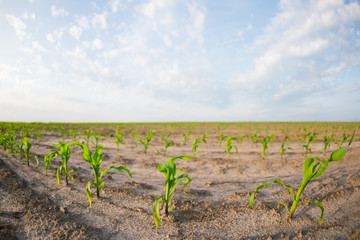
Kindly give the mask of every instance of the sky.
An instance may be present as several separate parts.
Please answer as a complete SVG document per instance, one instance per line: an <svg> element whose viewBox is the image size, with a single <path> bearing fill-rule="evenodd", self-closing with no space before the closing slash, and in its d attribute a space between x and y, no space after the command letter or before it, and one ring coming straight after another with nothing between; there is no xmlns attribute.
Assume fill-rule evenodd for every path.
<svg viewBox="0 0 360 240"><path fill-rule="evenodd" d="M87 122L250 121L360 121L360 2L348 0L271 0L265 1L225 0L100 0L96 1L44 0L0 0L0 121Z"/></svg>

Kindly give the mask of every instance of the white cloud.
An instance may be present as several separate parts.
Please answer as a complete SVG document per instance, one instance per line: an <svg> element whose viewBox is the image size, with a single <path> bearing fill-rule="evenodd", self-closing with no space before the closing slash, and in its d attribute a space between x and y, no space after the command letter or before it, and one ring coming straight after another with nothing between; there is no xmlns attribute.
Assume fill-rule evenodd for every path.
<svg viewBox="0 0 360 240"><path fill-rule="evenodd" d="M119 10L119 7L123 7L121 5L121 1L119 0L112 0L109 2L112 12L115 13Z"/></svg>
<svg viewBox="0 0 360 240"><path fill-rule="evenodd" d="M48 52L47 49L46 49L37 41L33 41L32 45L34 49L36 49L42 52L46 53Z"/></svg>
<svg viewBox="0 0 360 240"><path fill-rule="evenodd" d="M51 64L51 66L55 71L59 71L61 69L61 65L58 63L55 63Z"/></svg>
<svg viewBox="0 0 360 240"><path fill-rule="evenodd" d="M55 41L55 40L52 34L50 33L49 32L46 36L46 38L49 42L54 43Z"/></svg>
<svg viewBox="0 0 360 240"><path fill-rule="evenodd" d="M303 42L299 45L294 44L289 46L289 50L288 48L289 54L290 56L299 57L304 57L309 56L321 51L327 47L329 43L329 40L327 39L315 39L311 42Z"/></svg>
<svg viewBox="0 0 360 240"><path fill-rule="evenodd" d="M63 33L63 31L61 30L55 30L54 32L46 34L46 38L49 42L53 43L61 41Z"/></svg>
<svg viewBox="0 0 360 240"><path fill-rule="evenodd" d="M57 16L63 17L68 16L68 12L63 8L57 9L55 5L51 6L51 13L53 17L59 17Z"/></svg>
<svg viewBox="0 0 360 240"><path fill-rule="evenodd" d="M103 47L102 42L100 39L96 38L93 42L92 44L93 46L94 47L99 50Z"/></svg>
<svg viewBox="0 0 360 240"><path fill-rule="evenodd" d="M75 39L79 41L80 39L80 37L82 33L82 28L78 26L73 26L69 28L69 34L75 38Z"/></svg>
<svg viewBox="0 0 360 240"><path fill-rule="evenodd" d="M93 27L100 27L102 29L106 29L107 25L106 18L107 13L106 12L102 14L95 14L92 18L92 23Z"/></svg>
<svg viewBox="0 0 360 240"><path fill-rule="evenodd" d="M28 20L26 19L30 19L34 20L36 17L35 13L28 13L26 10L23 16L23 19Z"/></svg>
<svg viewBox="0 0 360 240"><path fill-rule="evenodd" d="M79 18L76 20L76 21L79 26L84 29L88 28L88 21L87 17L83 16Z"/></svg>
<svg viewBox="0 0 360 240"><path fill-rule="evenodd" d="M20 49L20 51L26 54L33 54L34 52L35 51L31 48L29 48L21 46Z"/></svg>
<svg viewBox="0 0 360 240"><path fill-rule="evenodd" d="M188 27L188 31L189 35L195 39L196 39L199 44L202 44L204 40L203 37L203 30L205 19L205 13L201 6L197 4L194 2L187 4L187 5L190 15L191 21L192 21Z"/></svg>
<svg viewBox="0 0 360 240"><path fill-rule="evenodd" d="M281 12L277 14L266 28L265 34L257 38L252 47L253 51L259 51L260 55L253 60L254 69L238 76L237 81L239 86L255 89L259 87L267 88L269 86L275 86L280 83L286 91L282 90L281 96L289 94L293 91L303 90L307 91L304 85L312 83L315 90L330 80L335 72L340 73L353 64L350 60L359 55L360 49L360 42L355 40L353 45L348 45L349 39L357 39L352 29L354 25L358 25L360 21L360 6L358 2L354 2L346 3L340 0L328 1L323 0L319 1L297 1L283 0L280 4ZM296 81L306 82L306 84L301 84L297 85ZM341 67L337 67L338 63L341 63Z"/></svg>
<svg viewBox="0 0 360 240"><path fill-rule="evenodd" d="M15 33L21 42L22 41L26 35L26 31L25 33L26 28L26 24L23 22L18 18L12 15L7 14L6 17L6 18L9 23L13 28L15 32Z"/></svg>

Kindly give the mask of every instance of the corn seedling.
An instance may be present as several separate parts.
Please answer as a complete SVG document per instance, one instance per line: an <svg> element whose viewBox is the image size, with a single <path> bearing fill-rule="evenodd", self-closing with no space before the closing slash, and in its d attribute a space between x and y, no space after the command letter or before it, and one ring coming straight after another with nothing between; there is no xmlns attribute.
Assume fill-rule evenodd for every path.
<svg viewBox="0 0 360 240"><path fill-rule="evenodd" d="M289 144L291 139L293 138L293 135L289 135L291 136L287 136L286 139L286 144Z"/></svg>
<svg viewBox="0 0 360 240"><path fill-rule="evenodd" d="M201 141L206 144L207 144L206 138L208 133L206 133L202 136Z"/></svg>
<svg viewBox="0 0 360 240"><path fill-rule="evenodd" d="M114 142L117 146L117 147L119 151L119 146L120 144L124 144L125 145L125 143L123 141L123 139L125 135L122 129L120 132L117 128L116 130L116 132L115 136L116 140Z"/></svg>
<svg viewBox="0 0 360 240"><path fill-rule="evenodd" d="M267 153L269 151L268 148L268 143L270 142L270 138L269 136L265 136L262 140L262 148L263 146L261 154L262 155L262 159L265 159L265 152L267 149Z"/></svg>
<svg viewBox="0 0 360 240"><path fill-rule="evenodd" d="M94 145L96 149L99 145L99 142L104 140L105 139L101 138L101 133L99 130L96 136L96 134L93 134L95 141L96 142L92 141L91 141Z"/></svg>
<svg viewBox="0 0 360 240"><path fill-rule="evenodd" d="M29 167L30 161L30 160L32 156L30 153L30 148L31 150L32 145L29 141L27 137L23 137L22 140L23 145L25 148L25 150L24 155L26 160L25 161Z"/></svg>
<svg viewBox="0 0 360 240"><path fill-rule="evenodd" d="M192 149L194 156L195 156L198 151L198 144L200 140L197 138L195 138L193 144L193 148Z"/></svg>
<svg viewBox="0 0 360 240"><path fill-rule="evenodd" d="M324 150L323 152L325 157L327 148L331 147L330 146L331 141L333 140L334 135L333 133L330 137L328 136L327 135L327 131L326 129L324 138L323 140L324 146Z"/></svg>
<svg viewBox="0 0 360 240"><path fill-rule="evenodd" d="M289 147L285 147L285 143L284 142L281 146L281 159L283 159L283 154L284 156L285 151L289 149L290 150L295 150L293 148Z"/></svg>
<svg viewBox="0 0 360 240"><path fill-rule="evenodd" d="M298 139L299 144L302 145L303 137L301 134Z"/></svg>
<svg viewBox="0 0 360 240"><path fill-rule="evenodd" d="M163 201L165 204L165 215L168 216L169 212L172 212L170 205L173 193L174 193L176 185L183 182L184 178L186 180L183 186L185 196L188 196L185 192L185 187L192 181L187 174L182 174L178 177L174 176L182 172L183 168L177 171L176 170L176 166L174 162L177 159L187 160L196 158L189 156L177 156L179 157L169 158L165 164L158 164L157 166L159 171L165 175L165 182L164 186L165 190L165 197L156 197L155 201L153 205L153 214L157 231L159 226L160 218L159 206Z"/></svg>
<svg viewBox="0 0 360 240"><path fill-rule="evenodd" d="M186 144L188 141L191 134L191 131L188 131L188 133L184 133L182 134L184 139L183 144Z"/></svg>
<svg viewBox="0 0 360 240"><path fill-rule="evenodd" d="M77 136L77 134L75 130L70 130L71 135L72 139L72 141L75 141Z"/></svg>
<svg viewBox="0 0 360 240"><path fill-rule="evenodd" d="M306 143L307 144L303 145L304 150L305 148L306 154L305 152L305 157L307 157L307 154L310 153L311 153L310 144L316 137L317 133L312 133L314 134L310 136L309 134L306 138Z"/></svg>
<svg viewBox="0 0 360 240"><path fill-rule="evenodd" d="M133 141L135 139L136 131L136 129L132 129L131 134Z"/></svg>
<svg viewBox="0 0 360 240"><path fill-rule="evenodd" d="M257 146L258 138L257 131L256 133L252 135L250 133L250 137L252 145L254 145L254 143L256 147Z"/></svg>
<svg viewBox="0 0 360 240"><path fill-rule="evenodd" d="M45 163L46 166L46 161L51 162L52 158L60 157L62 165L57 169L57 181L60 188L60 183L61 173L64 173L66 182L66 185L68 185L68 181L69 177L73 177L72 173L73 169L69 171L68 170L68 161L70 157L72 144L68 144L63 142L59 142L58 144L50 144L53 146L59 148L59 151L55 150L52 150L47 154L46 159L44 157Z"/></svg>
<svg viewBox="0 0 360 240"><path fill-rule="evenodd" d="M24 143L22 140L23 139L19 140L19 144L17 144L17 151L16 149L17 153L18 151L17 156L19 156L21 160L22 160L22 159L25 155L25 150L23 149Z"/></svg>
<svg viewBox="0 0 360 240"><path fill-rule="evenodd" d="M15 143L16 136L15 134L11 134L10 133L8 142L7 146L8 144L8 149L12 157L13 156L14 156L16 148L16 141Z"/></svg>
<svg viewBox="0 0 360 240"><path fill-rule="evenodd" d="M92 130L91 129L87 129L85 135L86 133L86 137L85 138L87 147L91 147L89 146L90 144L90 139L93 134Z"/></svg>
<svg viewBox="0 0 360 240"><path fill-rule="evenodd" d="M241 135L238 137L239 141L239 145L241 146L244 140L245 136L243 133L242 135Z"/></svg>
<svg viewBox="0 0 360 240"><path fill-rule="evenodd" d="M172 132L168 132L166 136L161 139L169 140L168 139L172 134Z"/></svg>
<svg viewBox="0 0 360 240"><path fill-rule="evenodd" d="M100 197L100 193L104 186L104 182L100 182L105 173L112 169L118 170L119 172L123 170L127 172L131 179L132 181L132 176L128 168L121 166L117 167L113 166L108 167L110 168L105 169L100 172L100 165L103 159L103 155L102 155L101 151L104 147L102 145L97 147L95 151L93 157L88 147L87 146L77 142L71 143L78 146L83 150L83 159L90 164L91 164L94 174L95 178L95 181L89 181L86 186L86 192L89 202L89 206L91 209L92 199L91 191L90 187L93 183L96 189L96 193L98 198Z"/></svg>
<svg viewBox="0 0 360 240"><path fill-rule="evenodd" d="M162 140L164 143L164 148L163 150L165 156L167 151L167 150L170 146L174 146L176 144L172 141L168 141L167 136L166 138L162 138Z"/></svg>
<svg viewBox="0 0 360 240"><path fill-rule="evenodd" d="M226 148L225 152L226 152L228 158L230 156L230 152L232 148L235 148L236 149L236 153L238 153L238 149L236 145L232 144L232 141L236 139L238 137L234 136L232 136L228 138L226 142Z"/></svg>
<svg viewBox="0 0 360 240"><path fill-rule="evenodd" d="M9 134L8 132L4 132L6 133L2 134L0 138L1 144L5 152L7 150L8 140Z"/></svg>
<svg viewBox="0 0 360 240"><path fill-rule="evenodd" d="M220 134L219 139L218 137L218 141L220 145L221 147L222 145L223 140L227 138L227 136L223 134Z"/></svg>
<svg viewBox="0 0 360 240"><path fill-rule="evenodd" d="M343 143L352 135L347 135L345 131L344 130L343 135L340 139L340 141L336 141L335 143L337 144L339 148L341 148ZM355 134L355 129L354 132Z"/></svg>
<svg viewBox="0 0 360 240"><path fill-rule="evenodd" d="M255 194L262 188L272 185L273 183L277 183L282 185L288 189L293 198L293 202L290 211L289 210L286 204L282 200L281 202L286 208L289 212L289 220L291 219L296 209L299 204L308 203L312 203L317 206L321 209L321 215L318 224L321 225L323 221L323 217L324 209L323 205L318 201L306 200L308 201L300 201L301 195L308 183L312 180L319 177L324 173L328 166L330 162L336 161L340 161L345 155L349 147L353 140L353 136L347 147L345 147L338 149L333 152L328 160L321 161L319 157L313 157L305 159L303 166L303 178L299 188L295 196L293 188L289 185L284 184L284 182L279 179L277 179L267 183L263 183L257 187L255 191L250 195L249 203L254 209L255 207L253 203Z"/></svg>
<svg viewBox="0 0 360 240"><path fill-rule="evenodd" d="M53 158L55 154L54 155L52 154L48 154L44 156L44 163L42 163L43 166L45 171L45 175L47 175L49 165L50 165L55 168L55 166L51 163Z"/></svg>
<svg viewBox="0 0 360 240"><path fill-rule="evenodd" d="M271 137L270 138L270 144L272 144L275 138L275 134L271 134L267 136Z"/></svg>
<svg viewBox="0 0 360 240"><path fill-rule="evenodd" d="M144 148L143 149L144 153L147 153L147 148L148 150L149 146L153 146L154 148L154 146L150 144L152 137L155 133L156 131L154 130L152 131L147 133L147 136L145 136L145 140L144 141L142 140L138 140L138 142L142 144Z"/></svg>

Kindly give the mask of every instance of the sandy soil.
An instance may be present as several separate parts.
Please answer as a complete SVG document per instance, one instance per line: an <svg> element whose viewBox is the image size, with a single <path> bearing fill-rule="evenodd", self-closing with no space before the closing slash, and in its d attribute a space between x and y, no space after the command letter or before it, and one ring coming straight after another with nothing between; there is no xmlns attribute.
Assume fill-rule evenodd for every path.
<svg viewBox="0 0 360 240"><path fill-rule="evenodd" d="M29 167L19 160L0 149L0 239L249 239L360 239L360 143L357 135L342 162L331 163L324 175L310 182L303 194L302 199L320 200L325 209L323 224L319 226L317 222L320 216L320 209L312 205L306 204L299 206L292 220L288 222L288 212L280 202L282 200L289 205L292 199L289 193L284 187L275 184L260 191L255 198L256 209L252 209L248 203L250 195L259 184L279 178L297 190L302 179L302 166L305 156L298 139L299 133L294 129L285 134L277 129L265 129L258 134L275 133L276 137L273 143L269 145L269 153L264 161L261 157L261 142L253 146L247 137L239 148L239 154L233 153L228 159L225 153L225 141L222 146L216 141L221 131L212 126L195 127L187 145L182 143L184 129L175 129L169 139L178 144L169 148L166 156L159 154L151 147L146 155L139 144L137 149L128 129L125 144L118 151L114 142L114 128L110 129L110 137L102 141L104 158L101 168L123 165L129 168L134 178L133 184L125 172L110 171L104 178L105 186L100 198L94 197L92 208L90 208L85 189L86 182L94 179L91 166L83 160L81 150L73 148L69 163L70 169L74 169L74 178L66 187L64 178L61 179L62 187L57 185L55 168L50 168L47 175L41 166L36 167L33 160ZM158 232L156 232L152 211L152 206L156 197L163 195L164 175L157 171L156 163L165 163L167 157L183 155L192 155L192 142L195 137L200 138L208 130L207 144L200 143L196 160L178 160L174 163L193 179L187 188L188 198L183 194L181 185L178 186L172 201L173 214L168 217L164 217L163 209L160 210L161 220ZM32 154L38 155L41 162L50 149L56 149L48 143L57 143L61 138L51 133L44 135L43 139L31 149ZM333 143L324 158L322 138L324 134L320 133L318 138L311 146L313 152L307 156L318 156L324 160L338 147ZM287 150L282 160L280 156L280 147L287 133L294 135L289 144L295 150ZM152 142L158 150L164 146L160 139L169 129L159 126ZM238 129L229 126L224 131L227 135L247 133L249 129ZM341 136L343 129L335 129L337 136ZM138 129L138 134L144 134L148 129ZM54 166L60 166L59 160L53 160Z"/></svg>

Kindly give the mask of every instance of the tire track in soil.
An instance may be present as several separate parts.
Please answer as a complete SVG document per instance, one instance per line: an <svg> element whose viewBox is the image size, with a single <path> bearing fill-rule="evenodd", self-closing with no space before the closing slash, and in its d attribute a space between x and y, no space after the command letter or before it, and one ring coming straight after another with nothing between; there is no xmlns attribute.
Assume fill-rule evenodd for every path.
<svg viewBox="0 0 360 240"><path fill-rule="evenodd" d="M7 213L0 216L0 239L88 239L101 239L95 230L81 225L77 223L61 209L50 199L39 195L29 187L27 182L21 179L15 172L10 169L2 159L0 159L0 190L7 195L2 200L0 207L2 213ZM14 211L14 209L21 209L21 211Z"/></svg>

